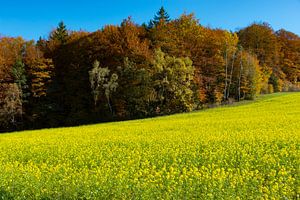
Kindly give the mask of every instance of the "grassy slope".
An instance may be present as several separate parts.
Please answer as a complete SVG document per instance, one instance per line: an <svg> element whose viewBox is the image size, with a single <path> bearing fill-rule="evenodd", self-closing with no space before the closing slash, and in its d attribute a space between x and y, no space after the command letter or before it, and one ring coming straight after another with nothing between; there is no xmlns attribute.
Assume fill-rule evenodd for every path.
<svg viewBox="0 0 300 200"><path fill-rule="evenodd" d="M11 134L0 135L0 197L17 197L22 199L33 198L71 198L76 199L81 197L94 198L151 198L155 197L168 198L200 198L204 199L213 198L228 199L240 197L244 199L254 198L296 198L300 193L300 143L300 93L285 93L263 96L254 102L234 106L224 107L197 112L150 119L67 128L20 132Z"/></svg>

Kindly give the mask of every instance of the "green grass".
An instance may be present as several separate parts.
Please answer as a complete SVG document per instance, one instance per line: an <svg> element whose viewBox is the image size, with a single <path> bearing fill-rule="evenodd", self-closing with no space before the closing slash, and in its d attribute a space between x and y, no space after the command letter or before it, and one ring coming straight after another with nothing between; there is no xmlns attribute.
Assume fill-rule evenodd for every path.
<svg viewBox="0 0 300 200"><path fill-rule="evenodd" d="M0 199L152 199L156 198L173 199L295 199L300 197L300 93L284 93L262 96L258 100L234 106L228 106L185 114L141 120L76 127L20 132L9 134L0 135Z"/></svg>

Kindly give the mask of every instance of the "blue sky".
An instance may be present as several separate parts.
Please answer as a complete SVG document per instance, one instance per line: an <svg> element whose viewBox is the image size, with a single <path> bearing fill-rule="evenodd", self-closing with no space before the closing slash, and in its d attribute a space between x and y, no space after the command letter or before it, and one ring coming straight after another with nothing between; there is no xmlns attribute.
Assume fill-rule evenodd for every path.
<svg viewBox="0 0 300 200"><path fill-rule="evenodd" d="M41 36L46 38L50 31L56 27L59 21L63 20L69 29L76 30L82 29L88 31L94 31L107 24L118 24L126 17L131 16L136 23L148 22L162 5L162 0L112 0L108 1L100 0L52 0L48 1L34 0L1 0L0 15L0 34L6 36L21 36L27 39L37 39ZM194 12L202 25L209 26L215 28L221 28L234 31L250 24L255 21L259 22L264 21L269 22L275 30L282 28L286 29L300 35L300 0L163 0L163 4L171 17L175 18L179 16L184 12L189 13Z"/></svg>

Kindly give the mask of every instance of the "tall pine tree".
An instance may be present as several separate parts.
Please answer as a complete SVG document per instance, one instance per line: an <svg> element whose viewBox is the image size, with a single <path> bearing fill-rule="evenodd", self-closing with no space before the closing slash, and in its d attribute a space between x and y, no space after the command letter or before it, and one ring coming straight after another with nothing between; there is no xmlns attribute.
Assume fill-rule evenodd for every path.
<svg viewBox="0 0 300 200"><path fill-rule="evenodd" d="M149 24L148 28L150 28L150 29L157 26L159 24L164 24L170 22L170 17L164 8L165 7L161 7L154 17L154 19L149 22Z"/></svg>
<svg viewBox="0 0 300 200"><path fill-rule="evenodd" d="M62 20L58 25L58 26L50 35L50 40L54 40L58 41L62 44L65 44L69 35L67 30L66 27L66 26Z"/></svg>

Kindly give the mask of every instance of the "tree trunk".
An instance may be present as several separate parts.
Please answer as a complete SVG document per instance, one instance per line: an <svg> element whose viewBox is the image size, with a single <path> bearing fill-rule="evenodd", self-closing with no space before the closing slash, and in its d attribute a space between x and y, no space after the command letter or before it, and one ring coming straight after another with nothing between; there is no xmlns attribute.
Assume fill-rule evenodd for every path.
<svg viewBox="0 0 300 200"><path fill-rule="evenodd" d="M228 55L227 48L227 44L226 44L225 59L225 82L224 95L224 99L226 102L227 98L227 78L228 74L227 76L228 72Z"/></svg>
<svg viewBox="0 0 300 200"><path fill-rule="evenodd" d="M110 102L110 98L108 96L107 100L109 107L110 111L113 117L113 110Z"/></svg>
<svg viewBox="0 0 300 200"><path fill-rule="evenodd" d="M230 93L230 87L232 83L233 70L234 66L236 51L233 55L232 59L232 63L231 67L230 76L229 82L227 90L228 90L227 93L227 99L229 99Z"/></svg>
<svg viewBox="0 0 300 200"><path fill-rule="evenodd" d="M241 97L241 82L243 67L242 59L241 57L240 66L240 70L239 79L238 94L238 101L240 101Z"/></svg>

